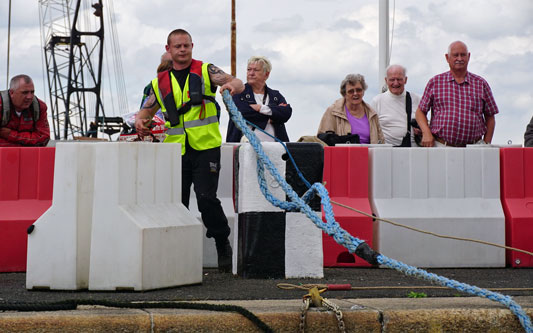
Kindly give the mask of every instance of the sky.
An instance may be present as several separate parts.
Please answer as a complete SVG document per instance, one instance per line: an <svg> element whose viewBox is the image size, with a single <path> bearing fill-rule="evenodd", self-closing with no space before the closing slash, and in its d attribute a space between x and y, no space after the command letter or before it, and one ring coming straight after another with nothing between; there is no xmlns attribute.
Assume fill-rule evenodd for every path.
<svg viewBox="0 0 533 333"><path fill-rule="evenodd" d="M245 82L247 59L254 55L265 55L271 60L273 68L267 83L272 88L280 91L291 105L294 113L286 125L290 140L295 141L302 135L315 135L321 118L327 107L340 97L339 86L346 74L359 73L365 76L369 87L363 99L368 102L378 93L384 82L378 73L379 50L378 1L365 0L298 0L236 1L237 49L237 77ZM524 131L533 113L533 0L496 0L442 1L390 0L391 64L403 64L407 69L407 90L421 96L428 79L449 69L444 57L448 46L454 40L463 40L468 46L471 54L469 71L484 77L491 87L499 109L493 144L522 144ZM144 86L153 78L169 32L176 28L183 28L190 32L194 41L193 57L216 65L227 72L231 73L230 52L231 0L178 1L103 0L103 5L114 9L116 34L120 49L128 106L127 110L113 110L105 105L107 115L118 115L135 111L139 106ZM43 60L39 14L39 3L46 0L13 0L12 5L9 77L23 72L34 79L37 96L49 103ZM1 0L0 8L0 89L6 89L7 53L8 0ZM224 138L229 117L223 112L220 128ZM106 40L110 39L110 29L106 29Z"/></svg>

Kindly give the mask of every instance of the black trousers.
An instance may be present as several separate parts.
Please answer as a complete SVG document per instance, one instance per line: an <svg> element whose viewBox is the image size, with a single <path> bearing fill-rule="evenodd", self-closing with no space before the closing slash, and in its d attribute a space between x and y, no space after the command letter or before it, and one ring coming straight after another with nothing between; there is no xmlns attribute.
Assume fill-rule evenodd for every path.
<svg viewBox="0 0 533 333"><path fill-rule="evenodd" d="M202 220L207 230L206 237L224 240L230 235L230 229L220 201L217 197L217 192L220 167L220 158L221 152L219 147L201 151L195 150L187 144L186 148L186 152L182 157L182 202L188 209L190 195L191 185L194 184L194 190L196 194L198 208L201 214Z"/></svg>

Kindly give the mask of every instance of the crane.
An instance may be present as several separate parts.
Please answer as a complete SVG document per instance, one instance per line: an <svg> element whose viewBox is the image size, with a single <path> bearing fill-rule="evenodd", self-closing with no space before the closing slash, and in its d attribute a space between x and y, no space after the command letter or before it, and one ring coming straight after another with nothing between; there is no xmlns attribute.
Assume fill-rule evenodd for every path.
<svg viewBox="0 0 533 333"><path fill-rule="evenodd" d="M104 54L104 14L102 0L98 0L89 7L85 1L79 0L39 0L41 31L42 41L49 93L54 139L59 140L73 139L77 136L97 136L100 131L110 136L120 130L122 123L122 117L106 117L104 108L102 86L102 77ZM94 120L89 124L88 118L90 114L94 115ZM92 20L87 14L94 9ZM124 102L126 95L124 91L122 94ZM96 20L96 27L92 26Z"/></svg>

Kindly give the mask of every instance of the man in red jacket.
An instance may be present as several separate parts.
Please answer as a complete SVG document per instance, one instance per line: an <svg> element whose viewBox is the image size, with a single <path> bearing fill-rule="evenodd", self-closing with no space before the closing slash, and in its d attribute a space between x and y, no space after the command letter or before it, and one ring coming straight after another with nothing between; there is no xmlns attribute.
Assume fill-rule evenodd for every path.
<svg viewBox="0 0 533 333"><path fill-rule="evenodd" d="M9 90L4 91L0 91L0 146L46 146L50 138L50 131L47 116L47 107L45 103L34 96L35 91L33 81L29 76L22 74L12 78L10 82Z"/></svg>

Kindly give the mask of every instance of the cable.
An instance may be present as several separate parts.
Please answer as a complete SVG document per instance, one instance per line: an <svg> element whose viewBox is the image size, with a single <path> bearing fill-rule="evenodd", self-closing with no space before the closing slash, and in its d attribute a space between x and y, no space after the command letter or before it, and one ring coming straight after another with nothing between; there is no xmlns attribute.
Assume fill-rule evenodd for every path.
<svg viewBox="0 0 533 333"><path fill-rule="evenodd" d="M183 302L125 302L102 300L93 300L88 299L84 300L68 300L56 302L46 302L24 303L18 302L0 303L0 311L21 311L21 312L74 310L81 305L94 305L119 308L144 309L189 309L213 311L226 312L235 312L240 314L248 319L264 332L274 332L271 328L254 314L248 310L242 307L234 305L223 305L203 303Z"/></svg>

